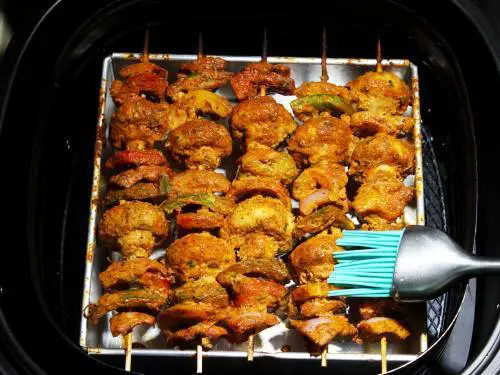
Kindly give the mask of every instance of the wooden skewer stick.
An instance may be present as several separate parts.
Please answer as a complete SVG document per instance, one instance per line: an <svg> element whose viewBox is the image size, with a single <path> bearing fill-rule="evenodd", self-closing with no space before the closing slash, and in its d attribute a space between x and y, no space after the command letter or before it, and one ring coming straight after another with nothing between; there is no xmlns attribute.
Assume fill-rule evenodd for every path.
<svg viewBox="0 0 500 375"><path fill-rule="evenodd" d="M248 338L247 357L247 361L249 362L253 362L254 354L254 335L250 335ZM264 29L263 41L262 50L261 61L264 61L263 62L267 61L267 29ZM266 94L266 88L264 85L260 86L260 96L265 96Z"/></svg>
<svg viewBox="0 0 500 375"><path fill-rule="evenodd" d="M376 72L381 72L383 71L382 62L382 55L380 38L378 38L377 41L377 59L376 68Z"/></svg>
<svg viewBox="0 0 500 375"><path fill-rule="evenodd" d="M203 49L203 37L201 32L199 32L198 37L198 56L197 54L198 59L200 59L204 56Z"/></svg>
<svg viewBox="0 0 500 375"><path fill-rule="evenodd" d="M321 66L322 70L321 75L321 82L328 82L329 78L327 70L327 46L326 29L327 28L323 27L322 38L322 47ZM321 356L321 367L327 367L327 360L328 346L325 346L322 351Z"/></svg>
<svg viewBox="0 0 500 375"><path fill-rule="evenodd" d="M143 52L141 58L141 62L146 63L150 62L149 61L149 30L148 28L145 32L145 36L143 48Z"/></svg>
<svg viewBox="0 0 500 375"><path fill-rule="evenodd" d="M202 360L203 356L203 349L201 344L198 344L196 348L196 372L197 374L201 374L203 371L203 364Z"/></svg>
<svg viewBox="0 0 500 375"><path fill-rule="evenodd" d="M325 346L322 351L321 356L321 367L327 367L327 358L328 348L329 347Z"/></svg>
<svg viewBox="0 0 500 375"><path fill-rule="evenodd" d="M382 374L386 374L387 372L387 339L384 335L384 337L382 337L380 342L381 358L381 372Z"/></svg>
<svg viewBox="0 0 500 375"><path fill-rule="evenodd" d="M327 70L327 44L326 33L326 29L327 28L323 27L322 42L322 54L321 63L322 69L321 78L321 82L328 82L329 78Z"/></svg>
<svg viewBox="0 0 500 375"><path fill-rule="evenodd" d="M253 362L254 348L254 335L250 335L248 339L247 359L249 363L250 362Z"/></svg>
<svg viewBox="0 0 500 375"><path fill-rule="evenodd" d="M124 336L125 356L125 371L129 372L131 371L132 351L132 332L131 332Z"/></svg>
<svg viewBox="0 0 500 375"><path fill-rule="evenodd" d="M267 39L267 28L265 28L264 31L263 38L262 51L261 60L262 62L266 62L267 60Z"/></svg>

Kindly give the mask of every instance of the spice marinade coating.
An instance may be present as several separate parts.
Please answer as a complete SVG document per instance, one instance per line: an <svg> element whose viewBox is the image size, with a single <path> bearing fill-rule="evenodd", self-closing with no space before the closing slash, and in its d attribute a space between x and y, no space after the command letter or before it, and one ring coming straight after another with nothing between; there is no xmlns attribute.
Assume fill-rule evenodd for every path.
<svg viewBox="0 0 500 375"><path fill-rule="evenodd" d="M345 181L342 177L339 181L338 177L328 176L330 172L339 169L336 163L340 162L343 163L348 163L352 152L353 148L349 148L349 141L347 141L348 146L343 145L338 143L340 139L336 138L333 146L326 144L319 148L319 156L309 152L302 153L301 150L307 150L307 145L304 141L300 144L300 139L298 134L292 134L292 143L294 142L300 145L295 147L296 153L292 154L298 162L299 167L310 166L308 168L304 169L302 173L305 173L301 179L294 180L304 181L301 186L309 186L311 187L300 190L297 186L297 194L296 198L303 196L308 197L312 194L321 195L317 200L315 196L311 199L314 203L306 202L303 203L304 209L300 211L305 215L301 216L303 225L305 220L307 223L307 214L313 213L318 217L317 212L320 212L322 208L324 209L332 205L336 207L340 212L346 212L348 208L348 203L345 197L345 193L341 193L343 188L345 192ZM274 157L279 164L275 168L276 172L273 172L273 165L269 164L270 168L260 168L258 163L256 166L260 169L260 173L254 174L251 166L253 162L251 157L247 156L245 163L251 167L247 167L249 172L245 174L244 169L239 178L232 185L234 186L229 191L229 196L236 201L240 200L240 198L246 194L251 194L259 196L259 192L264 196L258 199L272 199L274 204L280 201L281 204L285 203L284 206L288 206L289 197L290 196L283 192L286 191L286 186L292 182L297 175L292 164L288 167L284 158L287 153L276 151L274 151L284 155L283 157L279 156L277 160L275 155ZM242 260L247 259L253 259L252 256L267 258L279 252L279 244L277 247L276 242L282 241L280 238L276 239L273 235L269 237L267 232L259 235L258 229L256 232L249 231L248 238L244 240L242 244L239 245L240 257ZM309 305L300 308L303 310L302 315L306 317L310 317L315 315L315 311L323 312L329 310L321 306L326 305L332 305L332 300L328 300L324 298L311 302L307 301ZM146 174L146 170L141 174L140 170L136 173L130 173L131 179L123 180L129 176L125 174L123 178L116 177L115 181L126 181L125 185L132 183L138 178L137 176L143 176L147 180L148 178L154 182L158 182L158 173L152 170ZM259 147L274 147L278 146L275 141L268 145L257 143L261 138L258 136L246 142L247 154L251 153L254 150L259 150ZM320 123L327 123L331 122L337 125L337 121L342 121L337 118L329 115L320 113L310 115L310 119L318 122L318 118L322 118ZM194 163L190 170L194 172L198 169L211 169L212 168L219 163L216 157L207 159L208 161L201 159L201 165L205 165L205 167L198 167ZM331 221L326 221L312 232L320 232L325 229L327 229L332 225L342 227L348 227L350 224L341 224L337 221ZM303 88L300 92L303 97L307 97L307 95L317 95L321 87L319 86L309 85L309 87ZM401 108L396 109L398 110L389 113L387 111L378 116L372 115L379 123L381 117L389 118L392 122L392 119L388 116L400 116ZM343 87L337 87L337 90L333 90L329 86L328 94L335 92L342 96L343 99L347 99L350 91ZM371 215L367 215L365 225L369 225L373 222L377 222L378 217L384 217L383 213L377 211L373 220ZM328 194L322 192L318 193L314 190L314 179L317 179L317 183L321 189L315 189L318 190L323 190L333 189L333 192L328 190ZM266 158L262 162L263 157L259 155L256 155L256 162L262 164L266 167ZM366 111L365 107L369 106L370 100L363 97L362 105L363 105L362 109ZM253 252L245 251L241 255L241 251L249 248L257 248L257 255L250 254ZM342 306L343 302L341 303L337 303L328 311L339 311L339 306ZM217 228L224 225L224 216L221 217L223 218L217 217L219 224L215 226ZM385 103L379 105L379 102L385 102L382 100L376 101L378 107L384 108L390 105ZM343 123L348 125L351 120L344 115L342 117ZM325 152L324 147L334 147L333 152ZM210 213L208 207L203 212L203 208L198 211L201 215L206 212ZM295 237L305 234L305 232L295 231ZM333 159L324 158L322 155L335 155ZM396 133L392 130L394 127L391 122L392 127L391 127L387 134L393 134ZM222 194L226 193L229 190L224 186L221 190ZM322 126L318 127L319 135L324 133ZM213 329L214 324L208 324L206 330ZM208 188L208 191L204 194L213 194L212 188ZM273 189L273 183L279 184L279 186L283 186L283 188L277 187ZM179 212L177 216L182 215L190 215L190 212L185 213ZM232 236L227 234L222 236L230 240ZM345 133L347 138L351 138L351 133L349 130L349 134ZM335 167L328 168L328 163L332 163ZM236 341L241 341L245 335L239 337ZM357 113L362 113L360 112L356 112L350 118L355 118ZM224 150L221 155L223 157L228 152ZM195 336L200 338L200 329ZM194 189L192 194L195 194L200 190ZM283 174L279 173L281 170L277 168L286 168L288 169L282 169ZM186 90L186 95L194 91ZM197 229L189 225L187 229ZM177 128L183 124L177 125L170 128ZM190 100L186 100L186 102L192 102L196 100L191 99ZM373 77L370 77L369 84L373 81ZM406 127L404 131L408 132L407 129L407 123L404 123ZM248 178L248 184L244 183L246 178ZM319 140L323 141L323 136L320 136ZM326 177L321 176L322 170ZM318 235L309 241L320 237ZM375 129L380 129L380 124L377 123L378 128ZM325 180L326 188L322 185ZM408 192L407 197L413 194ZM359 83L356 85L350 85L353 86L360 86ZM355 137L361 134L355 133ZM305 193L298 193L300 191L305 191ZM354 141L358 141L356 137L354 138ZM300 131L303 125L298 128ZM209 97L209 95L204 95L204 97ZM313 182L308 182L311 178ZM278 159L280 158L284 159L281 161ZM317 170L319 172L311 173ZM213 229L214 227L209 227L209 229ZM180 98L178 101L183 102ZM308 195L309 191L313 192ZM368 115L364 117L370 118ZM269 154L269 150L265 152ZM245 160L244 156L241 160ZM407 168L411 170L411 166ZM302 202L303 198L300 198L302 204ZM134 319L138 317L130 317ZM400 90L399 85L397 90ZM401 106L401 101L398 105ZM296 141L293 141L294 136ZM292 150L295 148L292 145ZM312 170L309 173L308 169ZM318 173L321 175L318 178ZM335 197L332 200L331 196ZM227 333L222 334L227 336ZM313 133L313 140L315 136ZM222 231L224 234L224 227ZM308 242L304 242L303 245L307 243ZM238 138L242 138L240 135ZM270 179L267 182L266 179ZM205 229L202 226L201 229ZM266 249L272 249L270 250L264 250ZM378 130L376 133L381 131ZM395 215L394 213L391 218ZM222 113L227 113L227 111ZM199 172L204 172L203 170ZM175 177L173 179L175 182ZM300 326L296 324L297 327Z"/></svg>

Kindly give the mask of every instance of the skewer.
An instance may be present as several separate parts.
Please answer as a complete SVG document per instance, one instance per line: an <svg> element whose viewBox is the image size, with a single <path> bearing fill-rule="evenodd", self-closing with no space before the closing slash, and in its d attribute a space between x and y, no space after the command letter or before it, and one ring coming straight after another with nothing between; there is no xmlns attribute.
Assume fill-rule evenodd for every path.
<svg viewBox="0 0 500 375"><path fill-rule="evenodd" d="M141 58L141 62L145 63L149 62L149 29L146 29L145 34L145 36L143 48L143 52Z"/></svg>
<svg viewBox="0 0 500 375"><path fill-rule="evenodd" d="M132 353L133 330L123 337L125 349L125 371L129 372L131 371ZM149 29L146 29L145 34L143 48L143 52L141 58L141 62L145 63L149 62Z"/></svg>
<svg viewBox="0 0 500 375"><path fill-rule="evenodd" d="M250 335L248 338L247 357L247 361L249 362L253 362L254 354L254 335ZM267 30L266 28L264 29L263 40L262 50L261 61L264 61L263 62L267 61ZM263 84L261 87L260 85L260 96L266 96L266 88Z"/></svg>
<svg viewBox="0 0 500 375"><path fill-rule="evenodd" d="M203 349L201 343L196 346L196 373L200 375L203 371ZM197 58L200 59L204 56L203 49L203 37L202 32L198 32L198 49Z"/></svg>
<svg viewBox="0 0 500 375"><path fill-rule="evenodd" d="M261 61L266 62L267 60L267 28L265 28L264 31L263 36L262 53L261 57Z"/></svg>
<svg viewBox="0 0 500 375"><path fill-rule="evenodd" d="M381 373L383 374L387 373L387 339L384 335L384 337L382 337L380 341L381 363ZM379 39L378 37L377 42L376 72L381 72L383 71L382 60L382 55L380 37Z"/></svg>
<svg viewBox="0 0 500 375"><path fill-rule="evenodd" d="M321 367L327 367L327 358L328 348L327 346L323 348L321 355Z"/></svg>
<svg viewBox="0 0 500 375"><path fill-rule="evenodd" d="M381 358L381 373L383 374L387 373L387 339L384 335L384 337L382 337L380 342Z"/></svg>
<svg viewBox="0 0 500 375"><path fill-rule="evenodd" d="M203 57L203 37L201 32L199 32L198 37L198 55L197 53L198 59L199 59Z"/></svg>
<svg viewBox="0 0 500 375"><path fill-rule="evenodd" d="M376 68L376 72L381 72L383 71L382 62L382 55L380 38L378 38L377 41L377 59Z"/></svg>
<svg viewBox="0 0 500 375"><path fill-rule="evenodd" d="M201 343L196 346L196 373L200 375L203 371L203 349ZM198 32L198 49L197 58L200 59L204 56L203 51L203 37L202 32Z"/></svg>
<svg viewBox="0 0 500 375"><path fill-rule="evenodd" d="M198 344L196 348L196 372L197 374L201 374L203 371L202 364L202 350L203 352L202 345L200 344Z"/></svg>
<svg viewBox="0 0 500 375"><path fill-rule="evenodd" d="M253 362L254 346L254 335L250 335L248 341L247 358L248 362Z"/></svg>
<svg viewBox="0 0 500 375"><path fill-rule="evenodd" d="M132 332L131 332L124 336L125 352L125 371L130 372L131 370L132 350Z"/></svg>
<svg viewBox="0 0 500 375"><path fill-rule="evenodd" d="M322 44L321 67L321 82L328 82L329 78L327 70L327 46L326 29L327 28L323 27L322 38ZM328 346L325 346L322 351L321 354L321 367L327 367L327 360Z"/></svg>
<svg viewBox="0 0 500 375"><path fill-rule="evenodd" d="M322 42L322 54L321 63L322 69L321 78L321 82L328 82L329 78L327 70L327 44L326 33L326 29L327 28L323 27Z"/></svg>

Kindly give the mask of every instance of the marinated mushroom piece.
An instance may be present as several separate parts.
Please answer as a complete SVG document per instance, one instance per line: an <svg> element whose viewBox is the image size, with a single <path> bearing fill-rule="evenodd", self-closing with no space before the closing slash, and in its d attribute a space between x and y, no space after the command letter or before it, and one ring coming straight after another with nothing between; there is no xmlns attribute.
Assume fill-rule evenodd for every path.
<svg viewBox="0 0 500 375"><path fill-rule="evenodd" d="M131 332L136 326L144 324L151 326L155 324L156 320L155 316L150 314L139 312L122 312L113 316L110 320L110 328L111 332L114 337L121 335L126 335Z"/></svg>
<svg viewBox="0 0 500 375"><path fill-rule="evenodd" d="M220 326L215 322L204 321L188 327L187 328L183 328L173 332L168 330L164 331L165 338L168 347L180 346L183 347L201 343L202 347L206 349L211 349L213 345L218 339L227 335L228 333L226 329Z"/></svg>
<svg viewBox="0 0 500 375"><path fill-rule="evenodd" d="M138 183L128 188L115 190L108 190L108 191L104 200L104 205L111 205L120 201L143 201L145 200L153 202L158 202L165 198L168 194L168 192L162 189L159 183Z"/></svg>
<svg viewBox="0 0 500 375"><path fill-rule="evenodd" d="M371 111L395 115L400 115L405 112L409 104L411 97L410 90L404 81L393 73L387 72L367 72L347 84L347 86L350 90L351 98L355 104L358 111L362 111L366 110Z"/></svg>
<svg viewBox="0 0 500 375"><path fill-rule="evenodd" d="M309 239L299 245L290 255L290 262L294 270L298 277L300 283L305 283L326 280L334 269L333 252L342 251L342 249L336 245L336 240L340 237L340 233L332 234L326 234L322 233Z"/></svg>
<svg viewBox="0 0 500 375"><path fill-rule="evenodd" d="M267 92L273 92L285 95L292 95L295 89L295 83L291 76L289 67L279 64L271 64L266 61L262 61L255 63L251 63L245 66L240 73L234 75L231 80L231 85L235 93L237 100L242 101L259 95L261 87L265 88Z"/></svg>
<svg viewBox="0 0 500 375"><path fill-rule="evenodd" d="M241 178L250 175L276 179L285 185L289 184L295 179L299 173L294 160L288 153L283 152L279 152L267 146L256 143L248 145L247 151L239 160L240 164L239 177Z"/></svg>
<svg viewBox="0 0 500 375"><path fill-rule="evenodd" d="M195 339L199 340L195 343L200 343L200 338L203 345L211 346L212 342L218 338L220 333L224 335L228 332L214 325L226 316L226 310L229 304L229 297L225 289L217 282L213 276L202 276L198 278L198 274L190 274L185 283L171 292L169 300L170 307L163 310L159 316L159 324L165 335L168 342L173 345L184 340L185 345ZM212 332L210 327L215 327L216 333Z"/></svg>
<svg viewBox="0 0 500 375"><path fill-rule="evenodd" d="M216 280L214 276L204 276L195 280L188 280L186 283L172 291L169 298L169 304L173 305L190 301L197 303L205 303L217 308L223 308L229 306L229 297L226 291Z"/></svg>
<svg viewBox="0 0 500 375"><path fill-rule="evenodd" d="M175 280L172 278L171 271L167 269L164 265L157 261L146 258L138 258L125 261L114 262L104 271L100 273L99 278L104 289L116 289L133 286L139 286L155 290L167 291Z"/></svg>
<svg viewBox="0 0 500 375"><path fill-rule="evenodd" d="M167 81L168 73L165 69L156 64L150 62L146 53L139 63L132 64L124 67L119 71L119 77L125 81L117 80L113 81L110 88L110 93L114 101L117 105L121 105L126 100L130 97L143 95L150 98L155 101L159 101L163 100L165 90L168 85Z"/></svg>
<svg viewBox="0 0 500 375"><path fill-rule="evenodd" d="M106 293L101 296L96 304L90 304L88 310L88 316L93 324L97 324L99 321L107 312L117 310L123 308L145 308L157 313L167 301L168 297L168 292L162 292L145 289L131 289L129 290L119 291L112 293Z"/></svg>
<svg viewBox="0 0 500 375"><path fill-rule="evenodd" d="M228 338L230 342L237 343L241 343L247 341L249 336L280 323L279 319L273 314L263 311L259 311L248 308L240 308L232 307L227 310L226 315L223 321L218 324L220 324L227 328L230 333Z"/></svg>
<svg viewBox="0 0 500 375"><path fill-rule="evenodd" d="M346 186L348 182L348 176L343 165L332 163L327 160L324 160L304 170L294 182L292 191L293 197L299 201L299 210L302 215L309 215L320 206L331 203L345 211L348 211L348 203L346 191Z"/></svg>
<svg viewBox="0 0 500 375"><path fill-rule="evenodd" d="M374 168L383 165L391 166L398 174L402 179L410 174L414 173L415 163L415 151L413 143L404 139L399 139L383 133L379 133L374 136L363 139L358 142L352 155L349 174L354 176L358 181L362 181L365 176Z"/></svg>
<svg viewBox="0 0 500 375"><path fill-rule="evenodd" d="M223 283L218 279L219 283L230 290L233 297L232 301L235 307L240 307L257 308L264 311L268 308L273 309L278 307L282 299L286 296L287 290L284 286L275 281L250 277L240 274L233 273L225 278Z"/></svg>
<svg viewBox="0 0 500 375"><path fill-rule="evenodd" d="M187 301L185 302L179 303L164 309L159 313L158 318L159 327L163 331L175 331L179 329L205 321L217 321L222 319L225 315L225 309L222 309L209 303L201 302Z"/></svg>
<svg viewBox="0 0 500 375"><path fill-rule="evenodd" d="M223 194L228 192L231 186L231 184L227 178L222 174L213 171L195 170L189 170L176 174L171 181L171 195L174 196L194 194L210 194L221 193Z"/></svg>
<svg viewBox="0 0 500 375"><path fill-rule="evenodd" d="M270 178L249 176L233 181L231 189L228 192L226 196L232 199L236 202L243 200L248 197L258 195L275 198L279 199L288 210L291 210L292 205L288 190L277 180Z"/></svg>
<svg viewBox="0 0 500 375"><path fill-rule="evenodd" d="M373 299L362 301L359 305L359 312L361 319L366 320L376 317L388 316L392 317L393 315L400 316L404 314L404 310L401 305L392 300L374 300Z"/></svg>
<svg viewBox="0 0 500 375"><path fill-rule="evenodd" d="M413 189L408 187L403 184L399 176L398 170L394 167L386 165L380 165L369 171L364 182L358 190L353 203L354 211L366 222L370 228L372 224L376 224L377 220L372 221L373 217L378 217L385 220L377 223L392 222L399 218L403 213L404 207L413 199L414 193Z"/></svg>
<svg viewBox="0 0 500 375"><path fill-rule="evenodd" d="M147 56L143 56L140 62L138 63L128 65L120 69L119 74L120 78L126 79L143 74L153 74L166 79L168 74L167 70L156 64L152 63L148 60Z"/></svg>
<svg viewBox="0 0 500 375"><path fill-rule="evenodd" d="M379 341L382 337L387 336L401 340L407 339L411 334L411 332L395 319L384 317L376 317L364 320L357 324L358 335L356 339L357 343L362 343L364 341Z"/></svg>
<svg viewBox="0 0 500 375"><path fill-rule="evenodd" d="M319 117L313 118L300 126L291 138L288 144L288 151L294 158L298 164L303 166L315 164L323 160L327 160L333 163L343 164L348 161L349 155L349 148L352 138L351 131L348 125L341 120L327 114L323 114Z"/></svg>
<svg viewBox="0 0 500 375"><path fill-rule="evenodd" d="M251 259L274 259L278 255L279 251L279 246L275 239L271 237L262 234L256 233L251 233L245 236L245 241L240 247L238 251L238 256L241 261L245 261Z"/></svg>
<svg viewBox="0 0 500 375"><path fill-rule="evenodd" d="M142 96L153 102L159 102L164 101L164 94L168 84L166 77L166 74L162 76L154 73L144 72L145 73L136 74L131 76L124 81L116 80L113 81L110 88L110 93L116 105L121 105L129 99L136 97Z"/></svg>
<svg viewBox="0 0 500 375"><path fill-rule="evenodd" d="M289 320L291 327L296 329L313 343L320 347L324 346L337 337L345 337L354 336L358 330L351 324L345 316L341 315L334 315L330 316L324 316L307 320Z"/></svg>
<svg viewBox="0 0 500 375"><path fill-rule="evenodd" d="M315 234L331 227L334 227L342 229L354 229L355 227L353 222L348 218L343 210L333 205L325 205L310 214L311 215L297 217L295 226L294 237L299 238L303 237L308 234Z"/></svg>
<svg viewBox="0 0 500 375"><path fill-rule="evenodd" d="M203 56L193 61L182 64L177 75L177 81L172 84L167 88L166 95L171 98L175 98L179 93L192 91L195 90L206 90L213 91L229 82L234 73L226 71L227 62L221 58L217 57L211 57Z"/></svg>
<svg viewBox="0 0 500 375"><path fill-rule="evenodd" d="M287 291L283 284L290 280L288 272L285 265L281 261L264 259L252 259L243 262L237 263L217 275L216 279L222 286L231 291L233 305L237 307L243 307L255 309L258 311L266 311L269 309L277 308Z"/></svg>
<svg viewBox="0 0 500 375"><path fill-rule="evenodd" d="M286 110L284 106L276 102L272 97L266 96L253 98L241 103L234 109L231 122L232 126L232 133L236 140L244 140L246 145L249 146L253 143L259 144L275 148L288 138L295 130L297 125L290 113Z"/></svg>
<svg viewBox="0 0 500 375"><path fill-rule="evenodd" d="M351 114L349 120L349 124L354 134L361 136L370 136L379 133L383 133L395 136L403 136L411 134L415 122L413 118L399 115L392 115L371 111L362 111Z"/></svg>
<svg viewBox="0 0 500 375"><path fill-rule="evenodd" d="M306 319L311 318L323 316L327 316L333 314L344 314L346 310L347 306L345 302L341 300L337 299L327 298L314 298L306 301L300 305L300 313L302 317Z"/></svg>
<svg viewBox="0 0 500 375"><path fill-rule="evenodd" d="M189 234L173 242L167 250L165 257L165 264L173 269L178 276L180 280L185 281L189 279L196 279L205 276L215 275L219 273L221 269L225 269L235 263L235 255L230 245L225 240L215 237L208 233L205 232Z"/></svg>
<svg viewBox="0 0 500 375"><path fill-rule="evenodd" d="M121 167L136 166L134 167L145 166L167 166L167 161L165 157L161 151L154 149L147 150L131 150L117 151L112 154L107 160L105 164L106 168L111 169L116 169Z"/></svg>
<svg viewBox="0 0 500 375"><path fill-rule="evenodd" d="M171 132L167 141L166 146L171 152L174 158L179 161L183 161L189 169L209 170L217 168L221 164L221 159L230 155L232 151L232 140L230 134L224 126L208 120L199 119L192 121L186 123Z"/></svg>
<svg viewBox="0 0 500 375"><path fill-rule="evenodd" d="M110 183L118 186L124 188L129 188L139 182L149 182L158 183L165 175L167 179L171 179L174 175L174 173L171 168L167 165L144 165L133 169L129 169L117 174L112 176L109 181Z"/></svg>
<svg viewBox="0 0 500 375"><path fill-rule="evenodd" d="M125 148L128 143L139 140L144 142L148 147L152 147L156 142L166 139L169 131L176 128L190 119L187 112L174 104L160 103L153 103L139 96L126 100L116 111L111 120L110 140L113 146L118 149Z"/></svg>
<svg viewBox="0 0 500 375"><path fill-rule="evenodd" d="M294 215L279 200L267 197L263 197L258 195L242 202L238 204L226 219L220 231L221 238L225 239L230 243L233 248L238 248L245 243L245 237L250 234L262 234L275 239L278 244L280 252L288 250L292 245L292 235L294 228Z"/></svg>
<svg viewBox="0 0 500 375"><path fill-rule="evenodd" d="M227 99L208 90L194 90L187 93L180 93L175 97L175 101L180 107L185 109L193 116L213 116L216 118L224 118L230 115L232 111L232 105Z"/></svg>
<svg viewBox="0 0 500 375"><path fill-rule="evenodd" d="M131 201L133 202L122 202L117 206L111 208L104 212L99 227L99 236L104 245L111 247L120 248L124 257L129 258L149 257L155 245L161 244L168 234L168 223L162 210L160 208L148 203Z"/></svg>

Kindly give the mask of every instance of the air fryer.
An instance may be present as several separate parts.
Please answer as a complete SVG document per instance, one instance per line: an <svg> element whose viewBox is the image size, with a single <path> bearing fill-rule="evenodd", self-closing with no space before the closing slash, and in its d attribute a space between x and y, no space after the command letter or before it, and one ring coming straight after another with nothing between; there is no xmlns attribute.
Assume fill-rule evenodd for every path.
<svg viewBox="0 0 500 375"><path fill-rule="evenodd" d="M51 7L28 33L15 35L2 63L2 98L0 147L3 163L3 257L0 263L0 368L9 374L78 373L123 373L123 356L88 356L78 345L86 241L101 66L104 57L118 51L140 51L145 28L150 30L150 51L161 53L196 53L198 32L203 32L206 53L224 55L260 55L261 31L266 27L269 35L269 56L318 56L320 47L319 35L323 24L328 28L330 57L373 57L376 37L381 37L387 58L407 58L419 66L422 117L424 132L424 168L427 224L445 230L468 251L487 256L499 256L496 235L500 222L497 215L499 184L495 167L497 140L500 134L495 118L500 78L499 46L482 14L469 1L459 0L428 4L415 1L353 1L349 2L274 4L209 3L192 5L149 0L137 1L130 0L75 3L63 0ZM427 303L430 349L418 359L394 371L403 374L494 374L498 367L497 349L500 345L500 328L497 324L500 295L498 279L492 276L457 285L442 296ZM262 358L250 364L240 359L210 358L204 362L204 372L272 373L278 371L298 373L323 371L316 362ZM133 359L133 371L150 374L194 372L193 358L139 357ZM330 363L327 372L361 374L378 373L380 363L363 361L353 362Z"/></svg>

